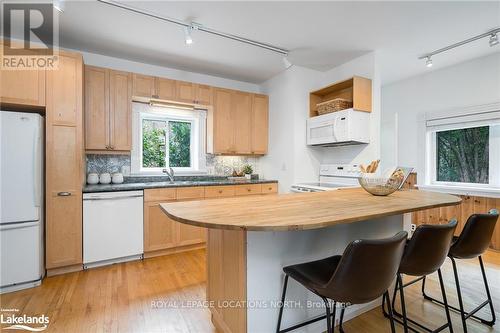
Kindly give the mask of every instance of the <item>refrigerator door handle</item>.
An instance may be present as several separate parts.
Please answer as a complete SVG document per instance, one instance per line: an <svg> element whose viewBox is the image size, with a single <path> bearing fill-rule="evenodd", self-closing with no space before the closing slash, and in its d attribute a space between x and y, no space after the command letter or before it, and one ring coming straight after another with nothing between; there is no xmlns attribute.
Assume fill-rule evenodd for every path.
<svg viewBox="0 0 500 333"><path fill-rule="evenodd" d="M0 231L3 231L15 229L19 229L32 227L37 225L40 224L40 221L36 221L32 222L24 222L16 223L0 224Z"/></svg>

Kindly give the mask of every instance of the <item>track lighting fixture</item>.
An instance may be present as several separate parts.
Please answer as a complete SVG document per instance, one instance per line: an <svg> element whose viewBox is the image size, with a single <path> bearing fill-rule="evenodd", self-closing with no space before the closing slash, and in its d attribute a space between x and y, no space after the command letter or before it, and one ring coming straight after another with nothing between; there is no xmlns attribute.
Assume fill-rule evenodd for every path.
<svg viewBox="0 0 500 333"><path fill-rule="evenodd" d="M184 28L185 32L185 44L187 45L191 45L193 42L192 36L191 31L192 33L192 28L190 27L186 27Z"/></svg>
<svg viewBox="0 0 500 333"><path fill-rule="evenodd" d="M445 52L458 47L489 36L489 43L490 47L494 46L499 44L498 35L500 28L496 28L489 31L473 37L467 39L448 46L442 48L428 53L418 57L418 59L426 59L426 66L431 68L432 64L431 57L438 54Z"/></svg>
<svg viewBox="0 0 500 333"><path fill-rule="evenodd" d="M499 44L498 35L498 33L492 33L490 36L489 43L490 47L492 47Z"/></svg>
<svg viewBox="0 0 500 333"><path fill-rule="evenodd" d="M61 13L64 12L64 6L65 8L64 0L53 0L53 8L54 8Z"/></svg>
<svg viewBox="0 0 500 333"><path fill-rule="evenodd" d="M426 67L427 67L429 68L433 66L433 63L431 57L427 57L426 63Z"/></svg>

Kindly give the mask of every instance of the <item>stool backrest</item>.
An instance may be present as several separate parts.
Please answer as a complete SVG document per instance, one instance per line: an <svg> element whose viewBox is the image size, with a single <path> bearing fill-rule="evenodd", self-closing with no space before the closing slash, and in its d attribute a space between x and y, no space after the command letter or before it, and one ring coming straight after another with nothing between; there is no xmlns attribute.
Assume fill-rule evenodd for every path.
<svg viewBox="0 0 500 333"><path fill-rule="evenodd" d="M474 214L469 217L463 229L456 242L452 246L450 250L450 255L456 258L460 258L464 259L477 257L486 251L490 244L491 240L499 214L497 210L493 209L487 214Z"/></svg>
<svg viewBox="0 0 500 333"><path fill-rule="evenodd" d="M411 238L407 243L399 269L400 273L416 276L424 276L435 272L440 268L447 257L453 237L453 235L458 222L454 219L448 223L443 225L420 225L415 231Z"/></svg>
<svg viewBox="0 0 500 333"><path fill-rule="evenodd" d="M338 266L327 285L325 289L326 295L339 302L348 302L352 304L361 304L374 300L383 295L395 278L404 249L407 237L407 232L401 231L394 236L386 239L370 240L358 240L351 242L344 252Z"/></svg>

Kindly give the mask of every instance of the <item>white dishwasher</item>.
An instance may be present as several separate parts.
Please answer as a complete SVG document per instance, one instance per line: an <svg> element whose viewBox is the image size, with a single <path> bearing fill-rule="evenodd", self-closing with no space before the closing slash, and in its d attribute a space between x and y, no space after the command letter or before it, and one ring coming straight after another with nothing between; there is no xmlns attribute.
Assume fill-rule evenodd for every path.
<svg viewBox="0 0 500 333"><path fill-rule="evenodd" d="M88 268L137 259L141 259L143 255L143 191L135 191L108 192L96 193L84 193L83 198L83 260L84 268Z"/></svg>

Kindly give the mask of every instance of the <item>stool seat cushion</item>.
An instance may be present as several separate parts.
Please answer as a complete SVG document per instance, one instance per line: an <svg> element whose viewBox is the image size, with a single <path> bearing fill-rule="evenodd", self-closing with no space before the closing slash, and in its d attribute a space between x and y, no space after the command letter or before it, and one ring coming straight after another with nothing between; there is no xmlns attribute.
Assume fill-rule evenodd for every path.
<svg viewBox="0 0 500 333"><path fill-rule="evenodd" d="M283 268L284 272L291 277L299 282L312 291L315 292L319 289L325 288L336 269L342 257L340 254L326 258L310 262L299 264L291 265Z"/></svg>

